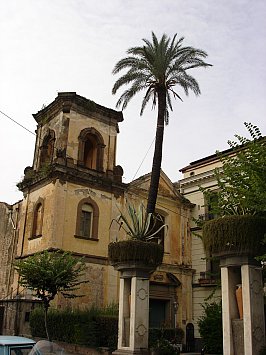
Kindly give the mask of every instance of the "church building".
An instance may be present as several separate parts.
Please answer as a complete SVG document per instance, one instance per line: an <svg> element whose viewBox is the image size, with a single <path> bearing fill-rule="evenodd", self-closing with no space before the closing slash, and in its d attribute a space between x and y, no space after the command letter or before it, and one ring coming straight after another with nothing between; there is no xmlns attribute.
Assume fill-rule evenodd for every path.
<svg viewBox="0 0 266 355"><path fill-rule="evenodd" d="M126 203L138 205L142 202L146 205L150 174L145 175L128 184L122 183L123 169L116 161L116 151L119 126L123 120L123 113L99 105L73 92L59 93L52 103L33 115L37 125L33 165L25 168L23 180L17 185L23 193L23 199L12 206L0 202L0 245L3 257L0 262L0 331L4 334L26 334L28 315L36 302L29 291L18 286L18 277L12 266L12 260L23 258L43 250L61 250L70 251L75 257L83 257L87 266L85 278L90 281L81 286L80 293L86 295L78 300L58 297L53 304L58 307L74 307L85 308L93 305L101 307L118 301L119 289L119 274L108 261L108 243L127 237L117 224L112 222L119 214L119 210L126 212ZM161 232L160 239L164 247L163 264L150 276L150 327L181 327L185 330L187 325L192 322L192 281L193 275L191 251L191 237L189 225L190 214L194 205L180 194L179 188L161 171L156 211L168 228Z"/></svg>

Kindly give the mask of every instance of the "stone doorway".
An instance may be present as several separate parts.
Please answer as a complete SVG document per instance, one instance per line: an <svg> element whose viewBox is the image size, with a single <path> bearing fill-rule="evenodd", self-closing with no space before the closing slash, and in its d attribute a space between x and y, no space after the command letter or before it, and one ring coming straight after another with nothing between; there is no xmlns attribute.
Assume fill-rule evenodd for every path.
<svg viewBox="0 0 266 355"><path fill-rule="evenodd" d="M149 314L150 312L149 319L149 327L152 328L162 328L169 320L170 301L168 300L154 299L150 299L149 302Z"/></svg>

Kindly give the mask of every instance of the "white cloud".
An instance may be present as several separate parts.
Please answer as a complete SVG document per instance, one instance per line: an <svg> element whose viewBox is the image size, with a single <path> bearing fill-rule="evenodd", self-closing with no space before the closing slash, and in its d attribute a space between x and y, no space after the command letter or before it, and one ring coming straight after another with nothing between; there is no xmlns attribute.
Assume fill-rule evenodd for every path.
<svg viewBox="0 0 266 355"><path fill-rule="evenodd" d="M170 126L166 128L163 163L163 168L172 180L178 180L178 170L191 161L213 153L217 149L226 149L226 141L236 133L243 131L243 121L251 121L260 126L265 135L266 129L265 117L266 75L265 59L266 55L266 24L266 4L264 0L218 0L165 0L161 1L147 0L107 0L101 1L83 0L9 0L0 4L0 109L34 131L35 123L31 115L53 100L59 91L74 91L103 105L114 108L117 97L111 96L111 89L115 79L111 73L114 64L125 55L129 47L141 44L141 38L150 38L152 29L158 36L165 32L171 36L176 33L180 36L185 36L185 44L204 49L209 53L208 60L215 66L205 70L198 70L193 73L200 83L202 94L200 98L189 97L174 104L174 112L170 118ZM0 144L4 173L0 175L0 200L14 202L21 196L14 191L14 186L23 173L24 167L31 165L35 138L0 115ZM120 125L117 162L123 166L127 181L133 177L151 142L154 134L156 113L147 109L143 118L139 118L140 96L124 112L125 121ZM138 174L145 173L151 169L151 151Z"/></svg>

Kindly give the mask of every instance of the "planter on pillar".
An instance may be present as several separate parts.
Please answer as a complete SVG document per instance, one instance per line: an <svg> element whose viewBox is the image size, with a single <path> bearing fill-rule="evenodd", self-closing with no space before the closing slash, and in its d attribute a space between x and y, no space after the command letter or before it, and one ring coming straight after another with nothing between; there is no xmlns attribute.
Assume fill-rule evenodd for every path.
<svg viewBox="0 0 266 355"><path fill-rule="evenodd" d="M262 242L266 229L266 218L248 215L231 215L205 222L203 226L203 241L205 249L210 251L212 255L218 256L222 258L231 256L241 256L245 255L254 258L254 256L261 255L263 254L263 247Z"/></svg>
<svg viewBox="0 0 266 355"><path fill-rule="evenodd" d="M261 266L254 258L265 253L265 247L262 243L266 230L266 218L248 215L235 215L233 216L226 216L210 221L204 223L203 228L203 242L206 250L210 251L211 255L220 257L221 275L223 319L223 334L224 354L229 355L233 355L242 354L247 355L251 354L256 355L264 344L265 337L264 314L263 287L262 283ZM235 292L238 284L242 285L243 317L243 321L239 311Z"/></svg>
<svg viewBox="0 0 266 355"><path fill-rule="evenodd" d="M149 309L149 277L151 272L155 271L156 267L161 264L163 256L163 247L155 243L132 239L111 243L108 250L110 263L114 266L116 270L120 271L120 285L119 308L119 323L118 348L113 354L148 354Z"/></svg>

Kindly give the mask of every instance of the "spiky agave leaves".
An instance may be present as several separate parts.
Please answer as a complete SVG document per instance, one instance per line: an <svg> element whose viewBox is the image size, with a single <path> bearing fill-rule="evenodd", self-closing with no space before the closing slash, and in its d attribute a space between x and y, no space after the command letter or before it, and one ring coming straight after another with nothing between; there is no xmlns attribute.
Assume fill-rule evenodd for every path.
<svg viewBox="0 0 266 355"><path fill-rule="evenodd" d="M161 225L160 227L156 228L156 218L158 218L151 213L147 213L146 208L142 202L137 208L133 205L129 204L126 205L127 211L127 215L120 211L119 215L114 221L119 224L119 229L123 229L130 238L133 239L145 241L149 241L156 238L156 236L163 228L167 228L166 224Z"/></svg>

